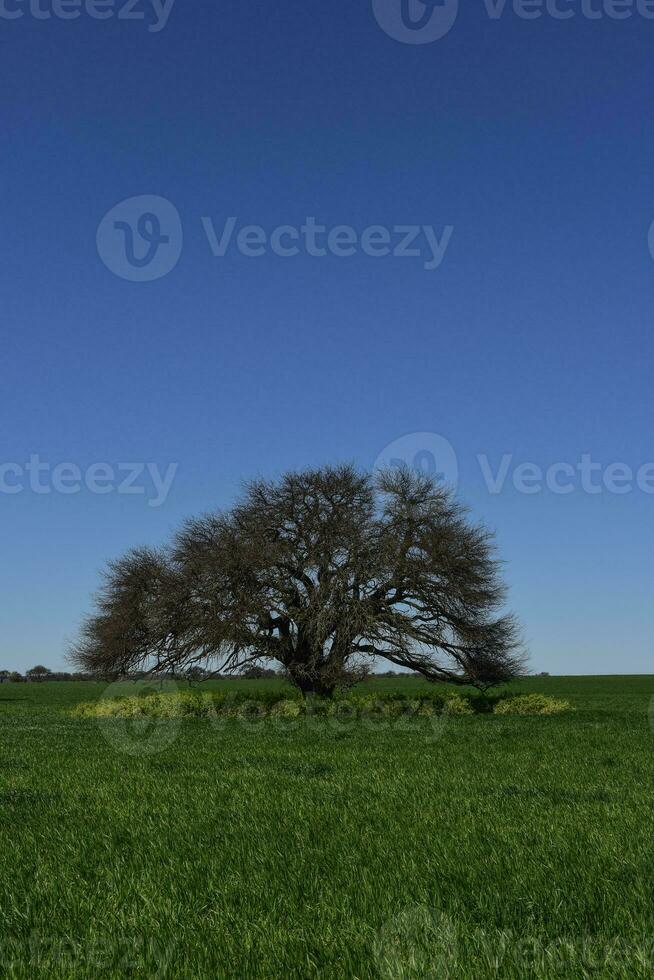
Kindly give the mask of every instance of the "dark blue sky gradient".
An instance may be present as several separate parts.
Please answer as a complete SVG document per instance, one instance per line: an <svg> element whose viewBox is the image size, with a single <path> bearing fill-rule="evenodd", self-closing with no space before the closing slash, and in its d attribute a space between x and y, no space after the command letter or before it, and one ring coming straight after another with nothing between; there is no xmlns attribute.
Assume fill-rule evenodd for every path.
<svg viewBox="0 0 654 980"><path fill-rule="evenodd" d="M486 453L494 470L505 452L517 463L577 463L585 452L604 465L620 461L636 468L653 460L651 379L654 265L648 249L648 229L654 217L654 20L521 20L509 9L493 22L481 3L464 4L449 35L425 46L402 45L380 30L368 2L176 3L166 28L155 35L143 22L0 19L3 144L0 173L2 205L2 462L24 463L34 452L50 463L178 462L179 474L163 507L134 495L1 494L0 666L23 669L36 662L59 666L105 560L135 543L161 543L184 516L232 501L242 478L343 458L369 468L386 445L406 433L432 431L449 439L458 456L461 498L496 529L514 606L523 621L534 668L559 673L652 671L652 494L519 493L510 485L494 496L486 488L475 456ZM355 257L212 257L200 219L209 215L219 229L230 214L243 224L300 226L309 214L326 225L423 224L455 227L441 268L425 272L419 259ZM177 268L157 282L131 283L114 276L98 257L95 232L104 214L121 200L143 194L162 195L177 206L184 229L184 247Z"/></svg>

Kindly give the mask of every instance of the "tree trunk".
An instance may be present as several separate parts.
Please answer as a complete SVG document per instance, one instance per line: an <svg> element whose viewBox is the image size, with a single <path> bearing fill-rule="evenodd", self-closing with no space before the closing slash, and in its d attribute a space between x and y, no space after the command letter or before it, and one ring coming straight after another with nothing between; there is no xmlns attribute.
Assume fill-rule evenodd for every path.
<svg viewBox="0 0 654 980"><path fill-rule="evenodd" d="M305 696L316 696L330 698L332 697L335 689L334 685L326 683L318 679L303 679L302 683L297 684L302 692Z"/></svg>
<svg viewBox="0 0 654 980"><path fill-rule="evenodd" d="M332 697L335 689L335 684L321 677L320 672L316 673L310 673L304 670L301 665L295 666L287 667L291 682L306 696Z"/></svg>
<svg viewBox="0 0 654 980"><path fill-rule="evenodd" d="M312 640L299 629L297 638L291 653L285 665L292 683L306 696L332 697L336 686L335 678L330 675L329 669L322 657L322 651L316 648Z"/></svg>

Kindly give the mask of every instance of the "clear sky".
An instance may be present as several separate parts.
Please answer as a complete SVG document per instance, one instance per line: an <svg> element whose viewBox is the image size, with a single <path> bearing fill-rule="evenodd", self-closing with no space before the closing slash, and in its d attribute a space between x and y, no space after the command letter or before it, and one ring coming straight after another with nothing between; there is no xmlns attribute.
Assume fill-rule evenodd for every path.
<svg viewBox="0 0 654 980"><path fill-rule="evenodd" d="M456 457L459 495L496 531L514 608L523 621L534 669L560 673L652 672L652 528L654 463L651 380L654 268L647 235L654 216L654 22L634 7L628 20L608 16L614 8L558 0L574 17L526 19L509 4L493 18L481 1L464 3L444 37L421 44L400 18L400 0L257 3L176 0L164 26L152 5L101 8L47 7L53 0L2 0L0 15L2 106L2 403L0 667L24 669L36 662L63 668L66 643L88 605L104 560L137 543L161 543L183 517L232 502L242 478L328 461L351 460L370 468L395 439L408 438L385 455L428 465L434 451L440 472L456 477L446 441ZM405 225L430 229L442 252L435 259L423 230L412 245L420 255L366 254L398 247ZM300 231L309 216L335 233L327 249ZM152 466L130 477L139 493L117 492L128 463ZM169 492L155 492L151 472L163 479L170 464L178 464ZM223 256L218 244L230 216L236 228ZM240 250L235 238L246 224L263 228L248 238ZM504 458L505 481L494 494L488 490ZM416 22L430 11L413 0L408 11ZM298 254L280 255L269 237L283 224L277 244Z"/></svg>

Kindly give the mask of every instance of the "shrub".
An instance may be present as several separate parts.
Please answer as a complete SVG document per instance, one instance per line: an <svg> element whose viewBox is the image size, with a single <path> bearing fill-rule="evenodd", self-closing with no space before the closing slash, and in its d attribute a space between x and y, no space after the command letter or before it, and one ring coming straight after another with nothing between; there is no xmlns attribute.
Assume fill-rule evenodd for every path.
<svg viewBox="0 0 654 980"><path fill-rule="evenodd" d="M296 718L303 714L303 706L298 700L284 699L274 704L271 710L271 715L275 717L288 718Z"/></svg>
<svg viewBox="0 0 654 980"><path fill-rule="evenodd" d="M352 699L332 701L334 702L326 701L326 712L328 716L345 722L354 720L358 715L361 707Z"/></svg>
<svg viewBox="0 0 654 980"><path fill-rule="evenodd" d="M446 698L443 713L447 715L457 716L472 715L475 713L472 705L469 699L458 695L453 695Z"/></svg>
<svg viewBox="0 0 654 980"><path fill-rule="evenodd" d="M572 710L572 706L566 700L560 700L537 693L519 695L499 700L493 708L495 714L504 715L550 715Z"/></svg>
<svg viewBox="0 0 654 980"><path fill-rule="evenodd" d="M420 711L422 704L420 700L402 697L394 699L385 698L383 702L383 709L385 714L390 717L412 716Z"/></svg>
<svg viewBox="0 0 654 980"><path fill-rule="evenodd" d="M244 702L239 706L236 714L238 718L245 720L256 721L265 718L267 711L265 705L259 701L249 700Z"/></svg>
<svg viewBox="0 0 654 980"><path fill-rule="evenodd" d="M189 690L154 692L146 689L140 693L78 704L72 712L76 717L129 718L147 717L160 718L192 717L207 718L218 712L222 718L257 721L268 717L293 719L306 715L352 721L358 718L377 720L407 716L432 717L441 713L448 716L467 716L490 712L501 715L549 715L572 709L569 703L540 694L514 695L496 701L479 696L467 696L457 692L431 693L418 695L390 694L373 695L349 693L337 699L314 698L304 699L294 690L276 690L260 691L202 691Z"/></svg>

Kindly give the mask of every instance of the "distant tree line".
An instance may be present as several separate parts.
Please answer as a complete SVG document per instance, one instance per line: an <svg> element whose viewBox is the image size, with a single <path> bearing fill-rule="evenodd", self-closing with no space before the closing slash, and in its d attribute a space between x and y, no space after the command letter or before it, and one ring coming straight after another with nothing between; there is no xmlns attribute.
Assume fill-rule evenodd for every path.
<svg viewBox="0 0 654 980"><path fill-rule="evenodd" d="M106 677L88 672L76 672L54 671L42 665L35 665L23 674L17 671L0 670L0 683L8 682L12 683L54 681L89 681L116 680L115 676ZM258 665L249 665L235 676L242 680L288 679L286 671L273 669ZM211 671L196 665L182 672L168 675L172 679L192 681L203 681L209 679L234 679L235 674L223 674ZM371 672L365 675L366 679L373 679L404 677L421 677L419 673L389 670L384 672ZM121 675L120 679L136 681L148 678L149 674L144 671L135 671Z"/></svg>
<svg viewBox="0 0 654 980"><path fill-rule="evenodd" d="M53 671L42 665L37 665L27 670L24 674L18 671L0 670L0 683L9 682L15 683L22 682L65 681L97 680L98 678L89 673L79 672L67 672Z"/></svg>

